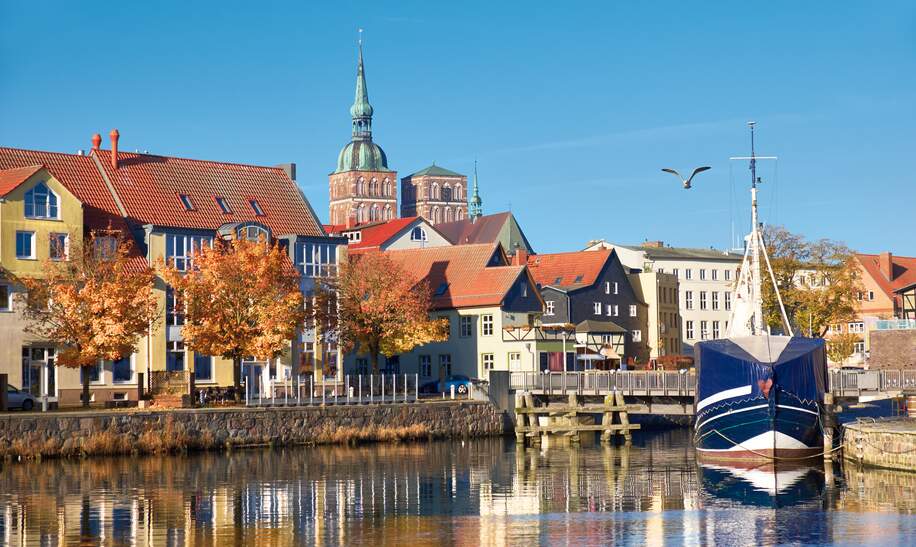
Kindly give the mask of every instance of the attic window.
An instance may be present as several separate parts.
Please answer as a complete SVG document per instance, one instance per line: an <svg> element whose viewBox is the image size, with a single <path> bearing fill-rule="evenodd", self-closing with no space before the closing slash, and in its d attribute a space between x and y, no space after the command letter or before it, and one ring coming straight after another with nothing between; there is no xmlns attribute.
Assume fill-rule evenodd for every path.
<svg viewBox="0 0 916 547"><path fill-rule="evenodd" d="M562 280L562 276L558 277L557 277L554 282L555 285L560 285Z"/></svg>
<svg viewBox="0 0 916 547"><path fill-rule="evenodd" d="M253 199L252 198L249 202L251 207L257 216L265 216L265 214L262 209L257 200Z"/></svg>
<svg viewBox="0 0 916 547"><path fill-rule="evenodd" d="M582 281L583 277L582 275L577 275L574 281L574 283L579 283Z"/></svg>
<svg viewBox="0 0 916 547"><path fill-rule="evenodd" d="M188 195L180 194L179 198L186 211L191 211L195 209Z"/></svg>
<svg viewBox="0 0 916 547"><path fill-rule="evenodd" d="M446 282L442 282L438 287L435 292L435 296L441 296L445 294L445 293L448 289L449 284Z"/></svg>
<svg viewBox="0 0 916 547"><path fill-rule="evenodd" d="M232 212L231 208L230 208L228 203L224 197L219 196L215 196L215 200L224 214L231 214Z"/></svg>

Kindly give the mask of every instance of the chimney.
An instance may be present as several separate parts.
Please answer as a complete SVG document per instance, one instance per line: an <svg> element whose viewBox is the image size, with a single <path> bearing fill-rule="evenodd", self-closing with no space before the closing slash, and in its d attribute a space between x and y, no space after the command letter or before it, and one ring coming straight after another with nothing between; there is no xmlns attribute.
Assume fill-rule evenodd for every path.
<svg viewBox="0 0 916 547"><path fill-rule="evenodd" d="M655 240L657 241L645 241L643 245L644 247L657 248L664 248L664 242L659 240Z"/></svg>
<svg viewBox="0 0 916 547"><path fill-rule="evenodd" d="M118 170L118 147L119 133L117 129L113 129L110 133L111 145L111 165L114 170Z"/></svg>
<svg viewBox="0 0 916 547"><path fill-rule="evenodd" d="M101 143L102 139L101 135L99 133L95 133L92 137L92 150L99 150L100 148Z"/></svg>
<svg viewBox="0 0 916 547"><path fill-rule="evenodd" d="M527 265L528 254L526 249L521 248L517 248L515 254L513 258L513 265Z"/></svg>
<svg viewBox="0 0 916 547"><path fill-rule="evenodd" d="M287 175L291 180L296 181L296 163L289 162L291 163L282 163L276 166L282 169Z"/></svg>
<svg viewBox="0 0 916 547"><path fill-rule="evenodd" d="M893 257L892 252L886 251L881 253L880 253L878 261L879 269L888 281L894 281L893 266Z"/></svg>

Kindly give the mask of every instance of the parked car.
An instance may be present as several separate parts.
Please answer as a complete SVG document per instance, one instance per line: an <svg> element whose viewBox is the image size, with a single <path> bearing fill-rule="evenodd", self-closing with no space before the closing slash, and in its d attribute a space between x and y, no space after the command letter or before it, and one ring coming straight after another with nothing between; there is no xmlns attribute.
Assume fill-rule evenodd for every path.
<svg viewBox="0 0 916 547"><path fill-rule="evenodd" d="M27 392L19 390L9 384L7 387L7 399L9 409L21 409L24 411L31 411L37 405L38 401L37 399Z"/></svg>
<svg viewBox="0 0 916 547"><path fill-rule="evenodd" d="M464 395L468 393L471 384L476 382L465 375L451 375L446 377L444 382L440 387L440 382L436 380L421 385L419 389L420 393L428 394L445 393L449 393L454 385L456 394Z"/></svg>

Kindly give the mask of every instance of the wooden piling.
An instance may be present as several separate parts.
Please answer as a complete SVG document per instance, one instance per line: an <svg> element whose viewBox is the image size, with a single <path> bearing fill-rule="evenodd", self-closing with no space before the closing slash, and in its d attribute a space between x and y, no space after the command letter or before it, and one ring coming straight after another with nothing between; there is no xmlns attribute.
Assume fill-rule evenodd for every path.
<svg viewBox="0 0 916 547"><path fill-rule="evenodd" d="M824 415L822 420L822 424L824 436L823 441L823 447L824 451L823 458L828 464L832 461L835 417L834 416L834 402L832 393L824 393Z"/></svg>
<svg viewBox="0 0 916 547"><path fill-rule="evenodd" d="M630 432L628 414L626 410L625 401L622 392L618 391L615 394L617 406L625 408L618 413L621 424L626 427L622 430L626 444L631 444L632 440L632 433Z"/></svg>

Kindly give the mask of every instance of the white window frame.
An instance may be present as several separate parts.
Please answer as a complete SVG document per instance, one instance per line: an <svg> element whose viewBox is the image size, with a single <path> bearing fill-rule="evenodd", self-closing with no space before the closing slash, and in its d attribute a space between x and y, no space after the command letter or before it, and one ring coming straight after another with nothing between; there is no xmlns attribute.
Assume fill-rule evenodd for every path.
<svg viewBox="0 0 916 547"><path fill-rule="evenodd" d="M718 310L719 308L719 299L718 295L719 295L718 291L711 291L711 309L714 310Z"/></svg>
<svg viewBox="0 0 916 547"><path fill-rule="evenodd" d="M509 370L521 370L521 352L509 352L508 355Z"/></svg>
<svg viewBox="0 0 916 547"><path fill-rule="evenodd" d="M632 317L637 317L637 305L633 304L632 304L630 305L629 306L629 316Z"/></svg>
<svg viewBox="0 0 916 547"><path fill-rule="evenodd" d="M685 279L687 280L691 280L692 278L692 269L688 268L686 268L685 271Z"/></svg>
<svg viewBox="0 0 916 547"><path fill-rule="evenodd" d="M704 320L700 320L700 336L701 340L705 340L708 339L708 321Z"/></svg>
<svg viewBox="0 0 916 547"><path fill-rule="evenodd" d="M495 362L495 357L493 353L481 353L481 362L482 370L486 372L493 370Z"/></svg>
<svg viewBox="0 0 916 547"><path fill-rule="evenodd" d="M619 316L619 305L615 304L613 306L614 311L614 315L615 317Z"/></svg>
<svg viewBox="0 0 916 547"><path fill-rule="evenodd" d="M30 219L60 220L61 216L61 204L60 195L55 192L47 185L46 181L40 181L25 192L23 200L23 217ZM42 185L47 192L47 197L44 203L44 214L36 214L36 210L34 198L34 192ZM25 206L26 202L30 197L32 200L32 215L26 214ZM56 215L50 215L52 195L56 201L55 210L56 208Z"/></svg>
<svg viewBox="0 0 916 547"><path fill-rule="evenodd" d="M707 292L705 291L700 291L699 294L699 310L706 310L707 308Z"/></svg>
<svg viewBox="0 0 916 547"><path fill-rule="evenodd" d="M69 250L70 252L69 244L70 242L69 237L69 233L61 232L53 232L49 234L49 258L54 261L65 261L69 260ZM60 236L63 236L63 256L59 258L54 258L53 253L55 239Z"/></svg>
<svg viewBox="0 0 916 547"><path fill-rule="evenodd" d="M459 336L462 338L470 338L473 334L473 316L459 316Z"/></svg>
<svg viewBox="0 0 916 547"><path fill-rule="evenodd" d="M642 331L640 330L633 330L631 333L633 343L634 342L641 342L642 340Z"/></svg>
<svg viewBox="0 0 916 547"><path fill-rule="evenodd" d="M712 323L712 339L718 339L720 334L719 325L720 327L720 322L717 320L713 320Z"/></svg>
<svg viewBox="0 0 916 547"><path fill-rule="evenodd" d="M593 302L593 311L594 315L601 315L602 311L602 304L599 302Z"/></svg>
<svg viewBox="0 0 916 547"><path fill-rule="evenodd" d="M16 230L15 250L17 259L29 260L33 260L36 258L35 254L36 248L35 241L36 235L36 231L20 230ZM19 252L19 239L20 235L24 235L28 234L30 238L30 247L28 255L21 255Z"/></svg>
<svg viewBox="0 0 916 547"><path fill-rule="evenodd" d="M618 282L615 281L613 285L613 294L615 294L615 295L619 294L619 287Z"/></svg>
<svg viewBox="0 0 916 547"><path fill-rule="evenodd" d="M481 336L492 336L495 330L494 319L493 314L481 314Z"/></svg>
<svg viewBox="0 0 916 547"><path fill-rule="evenodd" d="M706 280L706 269L704 268L700 268L699 271L699 280L703 281Z"/></svg>
<svg viewBox="0 0 916 547"><path fill-rule="evenodd" d="M731 279L731 270L729 269L725 269L724 272L724 280L726 281L730 281Z"/></svg>
<svg viewBox="0 0 916 547"><path fill-rule="evenodd" d="M685 323L685 329L686 339L690 340L694 339L694 320L687 320Z"/></svg>
<svg viewBox="0 0 916 547"><path fill-rule="evenodd" d="M726 291L722 294L724 294L724 308L726 311L730 311L732 302L731 301L731 291Z"/></svg>
<svg viewBox="0 0 916 547"><path fill-rule="evenodd" d="M685 309L690 310L694 309L693 308L693 291L689 290L688 290L686 291L685 292Z"/></svg>
<svg viewBox="0 0 916 547"><path fill-rule="evenodd" d="M555 304L553 300L546 300L545 303L545 315L552 316L555 314Z"/></svg>
<svg viewBox="0 0 916 547"><path fill-rule="evenodd" d="M864 333L864 322L849 322L848 325L848 333Z"/></svg>

